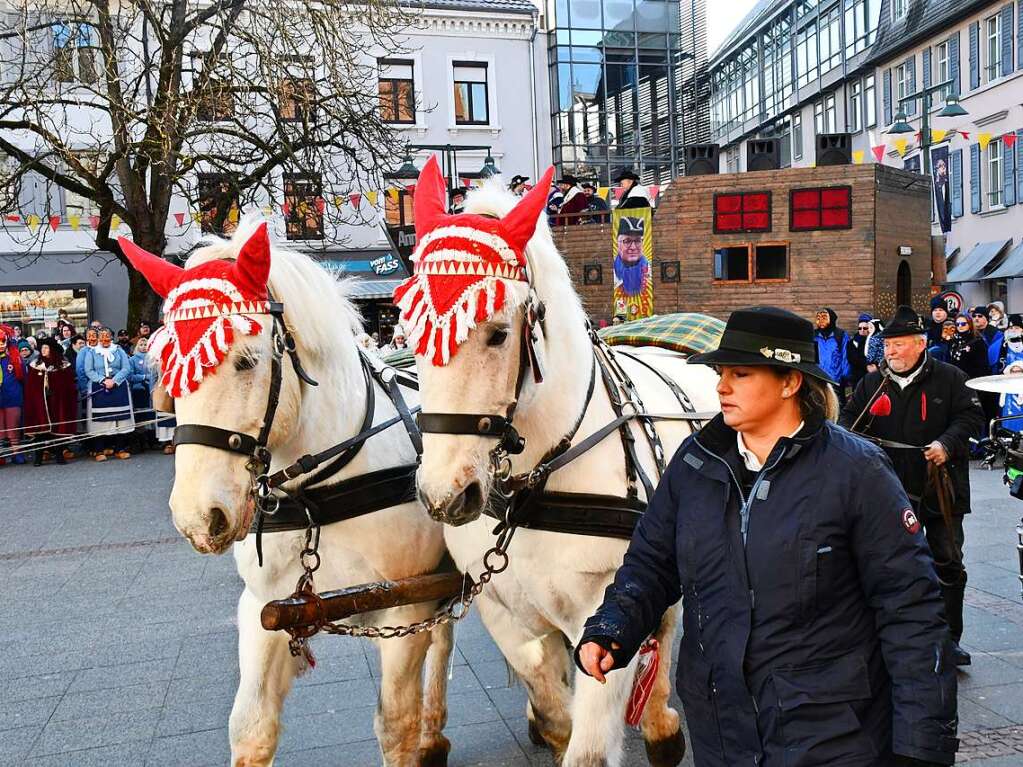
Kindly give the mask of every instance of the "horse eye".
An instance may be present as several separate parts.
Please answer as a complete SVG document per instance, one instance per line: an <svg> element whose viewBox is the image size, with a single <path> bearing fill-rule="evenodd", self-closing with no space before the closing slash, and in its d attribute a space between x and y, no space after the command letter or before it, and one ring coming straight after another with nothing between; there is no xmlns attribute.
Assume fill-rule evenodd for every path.
<svg viewBox="0 0 1023 767"><path fill-rule="evenodd" d="M255 358L247 355L243 355L236 358L234 362L234 366L237 371L244 371L253 369L259 361Z"/></svg>
<svg viewBox="0 0 1023 767"><path fill-rule="evenodd" d="M492 333L487 342L487 345L495 347L503 345L507 339L508 335L508 330L505 328L498 328Z"/></svg>

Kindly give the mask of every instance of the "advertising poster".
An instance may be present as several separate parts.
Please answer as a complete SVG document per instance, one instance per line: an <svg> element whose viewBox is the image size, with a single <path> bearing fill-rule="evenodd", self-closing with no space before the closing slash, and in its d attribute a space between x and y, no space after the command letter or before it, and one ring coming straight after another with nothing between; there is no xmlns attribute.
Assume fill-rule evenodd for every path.
<svg viewBox="0 0 1023 767"><path fill-rule="evenodd" d="M931 159L933 190L938 222L943 233L948 233L951 228L951 193L949 167L949 150L948 145L936 147L931 150Z"/></svg>
<svg viewBox="0 0 1023 767"><path fill-rule="evenodd" d="M648 208L615 209L612 215L612 247L614 280L613 297L613 314L622 316L627 321L648 317L654 314L654 297L652 271L651 267L653 254L652 209Z"/></svg>

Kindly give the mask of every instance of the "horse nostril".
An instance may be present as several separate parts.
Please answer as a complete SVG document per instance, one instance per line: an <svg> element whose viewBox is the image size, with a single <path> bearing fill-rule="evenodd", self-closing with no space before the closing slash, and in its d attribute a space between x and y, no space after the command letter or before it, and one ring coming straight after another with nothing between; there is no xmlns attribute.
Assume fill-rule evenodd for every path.
<svg viewBox="0 0 1023 767"><path fill-rule="evenodd" d="M228 530L229 526L226 514L220 507L214 507L210 510L209 517L209 534L212 539L216 539L225 534Z"/></svg>
<svg viewBox="0 0 1023 767"><path fill-rule="evenodd" d="M468 485L463 494L464 501L463 508L468 508L473 510L477 510L481 508L483 504L482 486L477 480Z"/></svg>

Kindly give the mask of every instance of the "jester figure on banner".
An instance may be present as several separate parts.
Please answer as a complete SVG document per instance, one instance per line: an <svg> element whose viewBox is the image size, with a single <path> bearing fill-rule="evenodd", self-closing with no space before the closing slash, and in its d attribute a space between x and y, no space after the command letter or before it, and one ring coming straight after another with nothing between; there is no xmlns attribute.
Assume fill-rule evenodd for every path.
<svg viewBox="0 0 1023 767"><path fill-rule="evenodd" d="M624 209L618 208L612 214L612 246L614 281L613 296L613 314L631 320L652 316L654 312L653 282L651 269L653 249L652 234L652 210L648 208Z"/></svg>
<svg viewBox="0 0 1023 767"><path fill-rule="evenodd" d="M949 149L947 145L935 147L931 151L931 157L933 192L937 217L942 233L948 233L951 229L951 194L949 166Z"/></svg>

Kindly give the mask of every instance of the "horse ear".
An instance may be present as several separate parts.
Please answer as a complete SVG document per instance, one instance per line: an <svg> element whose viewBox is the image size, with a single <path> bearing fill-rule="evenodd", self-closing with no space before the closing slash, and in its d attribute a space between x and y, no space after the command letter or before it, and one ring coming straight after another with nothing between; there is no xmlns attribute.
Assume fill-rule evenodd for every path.
<svg viewBox="0 0 1023 767"><path fill-rule="evenodd" d="M523 250L534 234L540 216L545 207L555 169L551 165L540 180L502 220L502 225L510 240L509 245Z"/></svg>
<svg viewBox="0 0 1023 767"><path fill-rule="evenodd" d="M124 237L119 237L118 242L122 251L134 267L144 276L156 293L165 298L178 284L185 270L139 247L132 241Z"/></svg>
<svg viewBox="0 0 1023 767"><path fill-rule="evenodd" d="M266 223L262 222L241 248L234 265L234 272L251 288L251 292L261 293L265 291L270 269L270 245Z"/></svg>
<svg viewBox="0 0 1023 767"><path fill-rule="evenodd" d="M414 201L415 224L417 240L437 226L447 214L447 186L435 155L430 157L420 174L415 190Z"/></svg>

